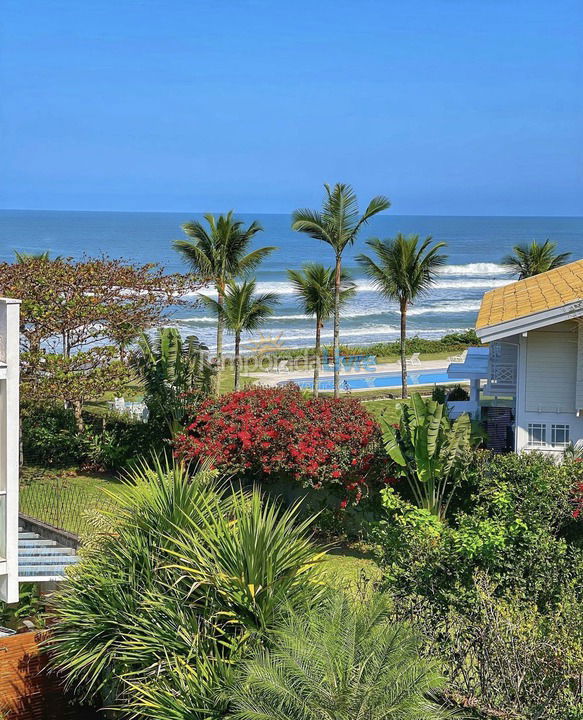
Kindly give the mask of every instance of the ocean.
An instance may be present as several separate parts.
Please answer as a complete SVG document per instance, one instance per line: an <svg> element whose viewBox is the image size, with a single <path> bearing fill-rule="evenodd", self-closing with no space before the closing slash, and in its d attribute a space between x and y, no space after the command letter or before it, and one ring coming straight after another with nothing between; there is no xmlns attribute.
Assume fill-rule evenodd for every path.
<svg viewBox="0 0 583 720"><path fill-rule="evenodd" d="M399 232L420 234L447 243L448 260L434 288L410 308L408 334L431 338L473 327L483 292L511 281L499 262L514 244L549 239L557 242L561 251L571 251L575 260L583 255L583 217L485 217L399 216L390 213L373 219L363 230L355 246L346 250L344 265L358 285L357 297L344 309L341 328L341 341L346 344L360 344L393 340L399 336L399 317L396 305L385 300L375 292L354 259L357 254L366 250L365 239L372 237L391 237ZM182 237L181 223L201 216L195 213L42 211L15 211L0 211L1 260L12 260L16 251L32 253L48 250L54 255L73 256L106 254L140 263L157 262L171 272L186 270L180 257L171 247L172 240ZM286 268L298 268L306 261L316 261L332 266L334 259L329 246L291 230L289 214L239 214L244 223L258 220L265 230L257 236L255 247L274 244L278 248L257 271L258 290L278 292L281 300L274 315L260 331L264 338L280 338L279 342L290 347L313 345L314 321L304 316L297 304L286 276ZM192 298L192 305L178 308L171 318L184 334L195 334L212 348L214 344L214 318ZM332 329L330 322L323 330L323 341L331 341ZM233 349L232 337L226 336L225 350ZM259 339L258 334L244 339L247 343Z"/></svg>

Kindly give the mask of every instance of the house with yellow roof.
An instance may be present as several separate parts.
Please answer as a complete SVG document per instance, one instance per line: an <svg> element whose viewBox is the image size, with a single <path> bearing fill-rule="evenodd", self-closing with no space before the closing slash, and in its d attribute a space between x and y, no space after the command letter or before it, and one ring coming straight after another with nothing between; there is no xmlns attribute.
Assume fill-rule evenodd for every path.
<svg viewBox="0 0 583 720"><path fill-rule="evenodd" d="M510 406L508 424L513 436L515 451L534 450L560 454L569 443L583 443L583 259L553 270L491 290L484 295L476 324L476 331L481 340L488 345L488 350L476 349L481 355L481 366L477 368L475 353L469 352L463 362L450 365L448 372L451 378L471 377L476 402L475 389L495 399L489 403L496 407L497 398L501 407ZM483 389L475 377L480 375L486 380Z"/></svg>

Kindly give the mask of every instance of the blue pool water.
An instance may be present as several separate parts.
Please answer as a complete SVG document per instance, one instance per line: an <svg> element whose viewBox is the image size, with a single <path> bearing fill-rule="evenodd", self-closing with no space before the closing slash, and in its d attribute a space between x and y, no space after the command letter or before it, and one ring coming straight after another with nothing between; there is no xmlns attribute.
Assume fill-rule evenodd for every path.
<svg viewBox="0 0 583 720"><path fill-rule="evenodd" d="M341 389L348 390L357 390L371 388L399 388L401 384L401 375L399 371L394 373L383 373L360 375L342 375L340 379L341 383ZM448 377L446 369L440 369L432 371L416 372L408 371L408 386L431 385L437 383L446 383L451 381ZM333 378L320 379L319 390L325 391L334 389ZM313 380L309 378L302 378L292 381L303 389L313 388ZM278 384L285 384L290 380Z"/></svg>

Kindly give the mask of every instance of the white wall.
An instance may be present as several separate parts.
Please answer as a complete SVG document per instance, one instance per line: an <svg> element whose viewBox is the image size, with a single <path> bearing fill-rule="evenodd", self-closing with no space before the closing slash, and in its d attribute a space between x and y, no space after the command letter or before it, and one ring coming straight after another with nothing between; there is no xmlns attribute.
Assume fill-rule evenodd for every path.
<svg viewBox="0 0 583 720"><path fill-rule="evenodd" d="M11 603L18 601L18 523L19 501L18 493L19 485L19 322L20 300L0 299L0 497L2 501L0 527L3 534L2 543L5 549L4 558L0 560L0 600Z"/></svg>
<svg viewBox="0 0 583 720"><path fill-rule="evenodd" d="M515 448L518 452L525 449L535 449L543 452L562 453L562 448L551 446L551 424L569 425L571 441L575 442L583 437L583 417L576 416L576 393L578 357L578 324L571 321L565 321L539 330L529 331L526 337L519 336L518 378L516 398L516 417ZM542 447L530 448L528 444L528 423L538 423L546 425L548 446Z"/></svg>

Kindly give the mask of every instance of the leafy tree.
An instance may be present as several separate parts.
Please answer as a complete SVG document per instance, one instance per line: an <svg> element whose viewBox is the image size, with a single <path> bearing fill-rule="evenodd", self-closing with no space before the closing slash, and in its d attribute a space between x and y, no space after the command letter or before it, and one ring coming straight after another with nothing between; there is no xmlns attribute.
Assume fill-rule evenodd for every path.
<svg viewBox="0 0 583 720"><path fill-rule="evenodd" d="M435 281L437 271L446 263L446 256L438 252L445 246L444 242L432 243L431 236L420 242L419 235L404 236L399 233L395 239L380 240L376 238L366 242L373 251L374 257L362 254L357 257L366 273L380 293L385 297L398 303L400 314L400 349L402 380L402 397L407 398L407 375L406 354L407 312L409 305L430 289Z"/></svg>
<svg viewBox="0 0 583 720"><path fill-rule="evenodd" d="M168 429L171 438L180 428L185 411L184 395L195 393L204 395L209 393L212 376L211 366L208 361L208 348L194 335L188 336L183 340L178 329L167 327L159 329L154 337L144 333L139 338L138 347L132 358L132 364L144 385L145 401L149 411L149 422L161 424Z"/></svg>
<svg viewBox="0 0 583 720"><path fill-rule="evenodd" d="M502 259L502 264L513 274L520 280L537 275L564 265L570 257L571 253L567 252L563 253L556 253L557 244L547 239L544 243L540 244L535 241L529 244L521 244L513 246L513 252Z"/></svg>
<svg viewBox="0 0 583 720"><path fill-rule="evenodd" d="M386 452L407 482L417 506L441 518L445 517L453 494L469 464L471 444L471 423L468 414L463 414L453 422L448 419L444 405L430 399L425 400L416 392L412 397L410 405L404 403L400 405L400 422L398 427L393 427L381 418Z"/></svg>
<svg viewBox="0 0 583 720"><path fill-rule="evenodd" d="M238 720L351 720L358 718L381 720L392 718L403 720L435 720L452 716L435 700L435 692L445 684L433 662L420 657L421 639L405 625L396 623L391 619L389 599L381 594L372 595L366 602L356 603L338 593L325 605L301 614L293 614L276 629L273 646L267 651L261 649L247 662L230 691L235 709L227 717Z"/></svg>
<svg viewBox="0 0 583 720"><path fill-rule="evenodd" d="M339 339L340 331L340 316L342 280L342 256L346 247L354 243L362 227L375 215L389 208L391 203L385 196L378 196L372 199L363 214L359 215L357 197L350 185L338 183L332 188L325 183L326 197L321 211L302 209L294 211L292 219L292 229L306 234L331 246L335 255L334 316L333 350L334 354L334 396L339 398L340 386Z"/></svg>
<svg viewBox="0 0 583 720"><path fill-rule="evenodd" d="M297 298L305 314L314 317L316 322L314 381L313 397L318 397L319 387L321 336L321 330L324 324L332 315L334 308L335 286L335 270L313 262L303 265L302 271L288 270L288 276L292 283ZM340 308L356 294L356 285L351 281L348 273L342 270L341 277Z"/></svg>
<svg viewBox="0 0 583 720"><path fill-rule="evenodd" d="M50 643L52 663L68 686L82 698L146 718L197 720L224 717L225 700L220 698L221 678L229 672L229 665L279 621L287 606L298 609L322 594L319 566L320 554L308 537L309 521L297 523L298 506L285 510L263 499L258 491L228 492L213 473L201 468L191 477L184 466L166 467L157 462L133 468L128 485L111 493L117 510L94 521L99 532L89 537L81 559L57 593ZM180 714L186 704L190 712Z"/></svg>
<svg viewBox="0 0 583 720"><path fill-rule="evenodd" d="M127 337L134 337L136 332L156 326L173 307L187 302L182 297L187 291L201 286L192 276L165 273L164 269L154 264L135 266L121 259L99 258L84 258L78 261L69 258L23 257L16 263L0 263L0 293L21 299L21 332L24 350L58 352L68 356L77 350L116 339L122 341Z"/></svg>
<svg viewBox="0 0 583 720"><path fill-rule="evenodd" d="M273 312L274 305L278 302L278 296L274 293L255 294L256 284L255 280L249 280L239 284L230 281L226 287L222 303L207 296L201 295L201 299L206 305L222 315L226 329L234 333L235 339L234 372L234 391L240 390L240 345L242 332L252 332L260 327Z"/></svg>
<svg viewBox="0 0 583 720"><path fill-rule="evenodd" d="M174 241L174 248L181 254L195 274L213 284L217 294L217 302L214 308L217 314L216 355L217 359L216 392L220 387L220 374L222 367L222 354L224 323L222 308L226 293L228 283L253 271L276 247L265 247L250 251L250 245L254 236L262 230L261 224L254 222L245 228L242 221L235 219L232 211L217 218L208 213L204 217L208 225L208 231L200 221L193 221L183 225L183 230L189 239Z"/></svg>

